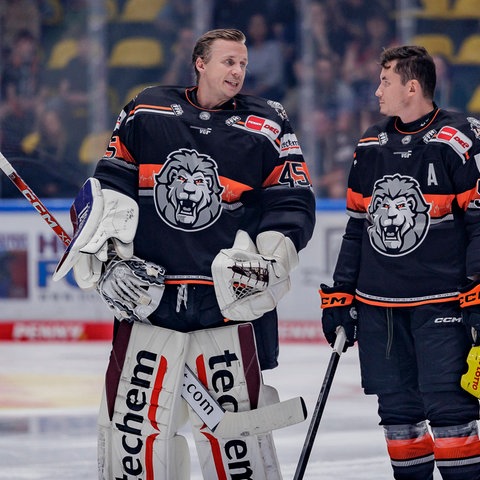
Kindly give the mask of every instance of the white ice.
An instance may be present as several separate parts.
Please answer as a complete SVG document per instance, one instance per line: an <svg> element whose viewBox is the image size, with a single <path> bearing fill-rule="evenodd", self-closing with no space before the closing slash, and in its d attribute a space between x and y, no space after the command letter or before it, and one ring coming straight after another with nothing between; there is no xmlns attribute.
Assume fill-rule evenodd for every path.
<svg viewBox="0 0 480 480"><path fill-rule="evenodd" d="M0 343L0 480L96 480L96 417L109 350L108 342L61 343ZM387 480L393 478L386 451L382 428L378 424L376 398L363 395L360 385L357 350L355 346L341 356L337 371L318 430L305 474L305 480ZM307 420L301 424L275 431L274 436L284 479L289 480L293 478L331 353L331 348L324 344L303 344L281 344L280 367L264 373L264 382L276 386L282 400L300 395L305 399L309 413ZM191 480L202 479L190 433L186 427L182 432L189 440L192 462Z"/></svg>

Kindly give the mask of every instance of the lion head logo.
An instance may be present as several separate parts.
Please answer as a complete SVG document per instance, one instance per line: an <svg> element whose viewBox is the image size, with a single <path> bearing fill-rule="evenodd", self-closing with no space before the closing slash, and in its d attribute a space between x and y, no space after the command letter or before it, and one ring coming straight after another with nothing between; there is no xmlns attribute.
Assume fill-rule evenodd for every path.
<svg viewBox="0 0 480 480"><path fill-rule="evenodd" d="M372 225L367 229L372 246L379 252L388 256L402 256L416 249L423 241L428 231L430 220L429 212L430 206L424 199L418 183L414 178L396 174L392 176L385 176L375 183L372 198L368 208L368 214Z"/></svg>
<svg viewBox="0 0 480 480"><path fill-rule="evenodd" d="M207 155L203 155L194 150L180 149L169 154L167 160L159 173L155 177L154 199L156 208L159 215L165 222L174 228L186 231L195 231L203 229L214 223L219 217L222 211L221 196L223 190L218 177L216 162Z"/></svg>

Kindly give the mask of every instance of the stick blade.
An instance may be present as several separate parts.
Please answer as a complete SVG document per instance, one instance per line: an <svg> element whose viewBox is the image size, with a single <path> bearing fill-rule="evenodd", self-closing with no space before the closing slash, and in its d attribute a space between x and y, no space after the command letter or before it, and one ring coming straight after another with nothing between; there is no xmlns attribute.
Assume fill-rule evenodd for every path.
<svg viewBox="0 0 480 480"><path fill-rule="evenodd" d="M242 436L248 436L264 434L274 430L287 427L304 421L307 417L307 411L305 403L302 397L296 397L285 401L279 402L252 410L240 412L234 412L226 411L224 416L214 430L215 434L223 438L232 438Z"/></svg>

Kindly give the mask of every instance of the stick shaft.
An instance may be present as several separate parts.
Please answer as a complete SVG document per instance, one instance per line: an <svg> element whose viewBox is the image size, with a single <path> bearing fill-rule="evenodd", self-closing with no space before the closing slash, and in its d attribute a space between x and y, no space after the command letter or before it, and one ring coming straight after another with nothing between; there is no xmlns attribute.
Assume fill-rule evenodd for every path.
<svg viewBox="0 0 480 480"><path fill-rule="evenodd" d="M313 446L326 403L344 345L346 340L343 328L337 330L337 338L329 362L323 382L312 417L310 425L304 443L293 480L302 480L306 469Z"/></svg>
<svg viewBox="0 0 480 480"><path fill-rule="evenodd" d="M66 231L62 228L60 224L43 203L36 195L13 167L3 154L0 151L0 168L8 177L17 188L35 209L66 246L68 246L70 242L70 237Z"/></svg>

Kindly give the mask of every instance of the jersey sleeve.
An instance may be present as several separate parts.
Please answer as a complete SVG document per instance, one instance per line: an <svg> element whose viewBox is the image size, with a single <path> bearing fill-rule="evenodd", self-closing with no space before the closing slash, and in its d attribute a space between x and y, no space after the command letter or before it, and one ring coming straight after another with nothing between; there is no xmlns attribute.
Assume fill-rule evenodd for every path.
<svg viewBox="0 0 480 480"><path fill-rule="evenodd" d="M128 147L133 144L133 130L131 121L135 113L135 103L132 101L123 108L118 117L108 145L106 151L97 164L94 175L100 182L103 188L107 188L115 190L125 194L136 200L138 193L137 189L138 181L138 165L132 153L132 149Z"/></svg>
<svg viewBox="0 0 480 480"><path fill-rule="evenodd" d="M266 167L265 176L260 194L261 198L262 213L257 233L270 230L279 231L291 239L298 251L305 247L313 234L315 223L316 204L309 172L307 165L297 138L287 118L283 122L277 150L265 162Z"/></svg>

